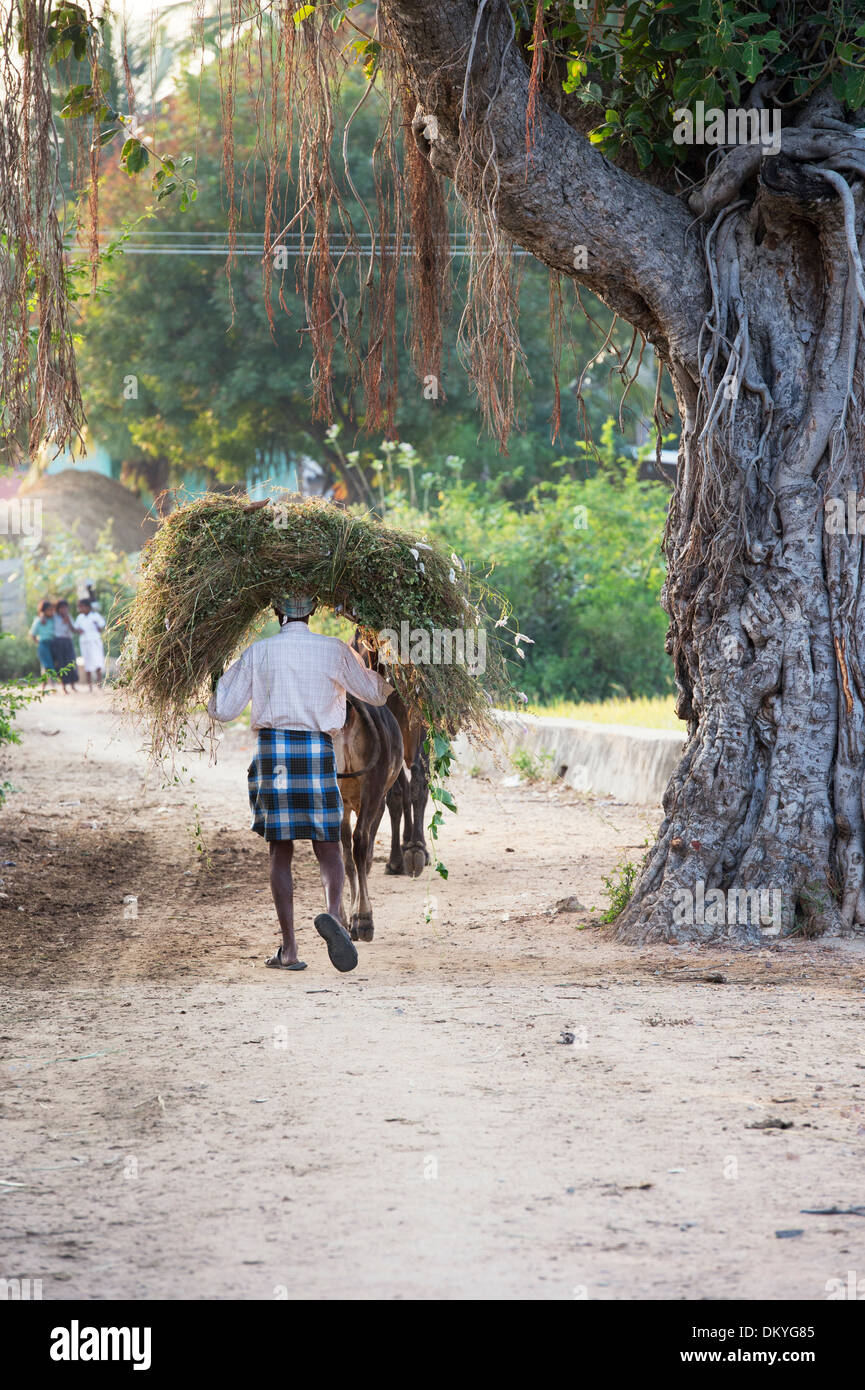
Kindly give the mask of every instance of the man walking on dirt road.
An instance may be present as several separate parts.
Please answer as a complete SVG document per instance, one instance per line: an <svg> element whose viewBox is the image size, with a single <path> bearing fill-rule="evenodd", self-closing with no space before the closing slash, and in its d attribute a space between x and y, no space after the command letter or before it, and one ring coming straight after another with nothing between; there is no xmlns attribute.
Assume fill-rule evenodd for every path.
<svg viewBox="0 0 865 1390"><path fill-rule="evenodd" d="M340 639L310 633L307 622L316 605L314 597L295 596L273 606L281 625L279 634L249 646L219 679L207 712L220 723L236 719L251 701L251 728L257 732L257 749L247 775L253 830L268 841L270 854L270 883L282 935L282 945L266 963L269 968L302 971L307 965L298 959L294 927L292 862L295 840L309 839L318 862L328 909L313 920L326 945L331 962L341 972L352 970L357 964L357 950L341 920L341 903L345 872L340 841L343 806L337 779L332 737L346 721L346 693L373 705L383 705L393 690L383 677L366 667L355 652Z"/></svg>

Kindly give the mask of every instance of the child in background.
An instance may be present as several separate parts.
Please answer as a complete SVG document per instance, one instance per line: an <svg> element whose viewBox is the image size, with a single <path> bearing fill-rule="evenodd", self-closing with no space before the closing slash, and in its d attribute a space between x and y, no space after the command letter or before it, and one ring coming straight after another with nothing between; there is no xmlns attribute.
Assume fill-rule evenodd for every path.
<svg viewBox="0 0 865 1390"><path fill-rule="evenodd" d="M101 633L105 626L105 621L101 614L94 610L89 599L81 599L78 603L78 615L74 627L80 638L81 653L86 673L89 691L93 694L93 680L95 675L97 686L102 685L105 656Z"/></svg>
<svg viewBox="0 0 865 1390"><path fill-rule="evenodd" d="M48 680L48 687L55 690L56 673L53 660L52 643L55 634L53 605L47 598L38 605L38 615L31 625L30 634L37 646L37 652L41 667Z"/></svg>
<svg viewBox="0 0 865 1390"><path fill-rule="evenodd" d="M75 686L79 678L74 642L74 630L70 615L68 602L61 598L54 606L54 637L52 641L53 667L61 678L64 694L75 693Z"/></svg>

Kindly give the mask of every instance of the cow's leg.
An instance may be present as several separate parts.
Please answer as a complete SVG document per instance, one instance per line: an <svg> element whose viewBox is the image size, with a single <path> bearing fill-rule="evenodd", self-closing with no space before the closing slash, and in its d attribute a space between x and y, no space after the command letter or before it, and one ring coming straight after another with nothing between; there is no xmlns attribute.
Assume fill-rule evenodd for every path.
<svg viewBox="0 0 865 1390"><path fill-rule="evenodd" d="M418 772L417 779L413 778L415 801L415 826L417 842L422 846L426 865L430 865L431 857L425 838L424 823L429 794L429 757L422 749L418 756L417 764Z"/></svg>
<svg viewBox="0 0 865 1390"><path fill-rule="evenodd" d="M406 872L412 877L419 876L426 865L430 863L430 856L425 842L424 829L425 812L428 798L428 760L421 751L413 763L408 798L407 821L407 841L403 847L403 858Z"/></svg>
<svg viewBox="0 0 865 1390"><path fill-rule="evenodd" d="M357 880L352 849L352 838L350 818L350 812L345 810L341 826L341 840L344 865L349 884L350 896L349 912L346 913L344 901L341 905L341 920L345 926L349 928L352 939L357 939L355 930L352 924L355 910L357 894Z"/></svg>
<svg viewBox="0 0 865 1390"><path fill-rule="evenodd" d="M357 875L358 889L356 905L353 898L351 926L351 935L353 939L368 941L373 940L374 928L371 905L368 892L368 874L370 858L370 823L368 807L362 806L356 821L353 836L353 860Z"/></svg>
<svg viewBox="0 0 865 1390"><path fill-rule="evenodd" d="M405 871L401 839L403 814L409 807L409 781L404 767L387 793L386 801L391 823L391 845L385 873L401 876Z"/></svg>
<svg viewBox="0 0 865 1390"><path fill-rule="evenodd" d="M367 866L367 874L371 872L374 855L375 842L378 829L384 814L385 806L385 801L382 799L375 814L371 817L368 843Z"/></svg>

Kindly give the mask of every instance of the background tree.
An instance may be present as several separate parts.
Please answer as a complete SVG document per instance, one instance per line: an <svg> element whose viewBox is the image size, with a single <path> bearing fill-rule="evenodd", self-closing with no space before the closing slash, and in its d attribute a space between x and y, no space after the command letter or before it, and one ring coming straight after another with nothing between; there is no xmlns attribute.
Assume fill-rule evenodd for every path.
<svg viewBox="0 0 865 1390"><path fill-rule="evenodd" d="M332 419L313 419L310 407L312 359L301 296L294 285L294 252L286 273L271 277L269 314L262 290L259 248L267 218L266 197L278 211L291 191L285 172L272 188L255 176L257 134L254 109L240 109L234 122L234 159L247 171L237 230L240 251L229 285L223 260L226 226L220 76L215 62L199 76L180 75L175 93L162 102L155 132L159 148L179 161L184 150L193 149L197 200L184 214L168 199L150 220L141 222L142 188L115 163L107 168L100 191L102 236L133 225L132 238L100 276L99 293L80 299L78 365L90 440L107 448L123 480L156 494L194 472L209 485L272 477L283 455L312 454L352 500L368 501L376 495L374 472L382 430L365 430L365 402L344 355L333 362ZM595 466L595 456L573 448L585 424L595 440L623 385L615 369L627 360L633 335L589 295L593 319L577 314L562 354L559 439L553 441L551 423L557 405L548 367L551 355L547 276L534 261L525 261L520 289L526 371L521 387L521 430L512 436L507 459L480 430L471 386L457 359L456 330L465 306L463 277L456 266L451 319L444 325L441 379L427 384L410 375L396 404L391 433L422 448L424 466L439 472L449 456L461 457L468 477L496 477L504 496L521 497L567 453L583 474ZM348 149L351 188L343 170L341 192L354 223L362 222L361 203L375 200L373 169L367 154L375 142L379 116L371 105L357 112ZM652 409L653 374L634 381L620 424L632 443L639 419ZM345 116L364 93L360 73L347 82L335 101L334 151L341 151ZM402 342L410 335L406 294L397 292L396 333ZM625 376L632 377L639 355L632 352ZM359 313L357 294L350 296L347 313ZM143 244L159 249L156 254L133 254ZM135 378L134 394L124 385Z"/></svg>

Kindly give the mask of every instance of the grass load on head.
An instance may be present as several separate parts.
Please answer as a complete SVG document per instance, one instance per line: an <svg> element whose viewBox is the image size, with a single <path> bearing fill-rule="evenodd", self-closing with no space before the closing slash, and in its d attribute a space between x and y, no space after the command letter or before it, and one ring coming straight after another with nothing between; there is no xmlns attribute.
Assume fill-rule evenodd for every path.
<svg viewBox="0 0 865 1390"><path fill-rule="evenodd" d="M210 698L212 680L236 657L268 619L273 604L292 594L315 594L319 603L354 623L370 648L382 649L382 633L389 630L404 639L386 649L392 682L407 705L415 707L433 731L452 735L461 729L483 736L489 732L491 705L511 693L498 635L506 611L502 600L464 571L456 557L448 557L424 541L318 499L260 505L243 498L209 494L172 511L143 550L139 588L125 616L127 635L120 662L120 679L131 711L148 721L155 755L171 754L181 746L190 716ZM484 670L475 674L460 660L435 660L436 646L418 636L424 632L484 635ZM486 616L485 604L495 602L498 626Z"/></svg>

